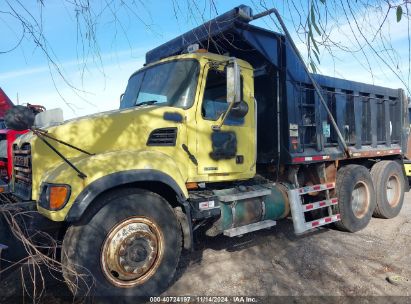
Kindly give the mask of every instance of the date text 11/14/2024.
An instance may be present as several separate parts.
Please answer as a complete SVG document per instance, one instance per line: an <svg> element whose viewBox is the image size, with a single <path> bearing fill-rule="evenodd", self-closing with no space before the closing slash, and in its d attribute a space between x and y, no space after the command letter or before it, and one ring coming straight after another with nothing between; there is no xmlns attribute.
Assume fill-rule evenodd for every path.
<svg viewBox="0 0 411 304"><path fill-rule="evenodd" d="M259 302L256 297L240 296L166 296L162 297L150 297L150 302L153 303L257 303Z"/></svg>

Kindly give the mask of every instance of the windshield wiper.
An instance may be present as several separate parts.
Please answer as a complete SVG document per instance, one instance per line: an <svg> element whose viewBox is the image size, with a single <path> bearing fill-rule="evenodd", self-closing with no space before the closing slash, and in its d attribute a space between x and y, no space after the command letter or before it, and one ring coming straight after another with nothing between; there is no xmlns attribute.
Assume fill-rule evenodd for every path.
<svg viewBox="0 0 411 304"><path fill-rule="evenodd" d="M157 100L150 100L148 101L144 101L136 104L135 106L147 105L151 105L158 102Z"/></svg>

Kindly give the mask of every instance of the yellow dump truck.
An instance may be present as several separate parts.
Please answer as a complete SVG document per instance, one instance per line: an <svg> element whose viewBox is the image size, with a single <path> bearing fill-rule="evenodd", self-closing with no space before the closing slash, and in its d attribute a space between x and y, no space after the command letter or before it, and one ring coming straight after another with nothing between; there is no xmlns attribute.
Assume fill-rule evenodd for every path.
<svg viewBox="0 0 411 304"><path fill-rule="evenodd" d="M11 210L13 206L39 211L25 227L47 231L62 241L61 260L64 277L75 294L88 292L97 296L130 296L130 302L138 296L157 295L166 289L172 279L183 248L193 250L193 241L201 232L211 236L222 234L233 237L253 231L274 227L277 220L291 216L295 231L298 235L325 225L354 233L367 226L372 216L391 218L399 213L403 204L404 192L409 190L405 177L403 161L409 129L406 100L403 90L376 86L314 74L308 71L277 11L273 9L255 16L248 6L240 6L148 52L145 66L130 77L118 110L70 120L47 127L32 127L30 132L18 138L14 144L12 195L14 202L2 206ZM0 240L6 260L19 260L14 257L21 249L3 222L0 230ZM274 13L283 29L282 34L251 25L250 21Z"/></svg>

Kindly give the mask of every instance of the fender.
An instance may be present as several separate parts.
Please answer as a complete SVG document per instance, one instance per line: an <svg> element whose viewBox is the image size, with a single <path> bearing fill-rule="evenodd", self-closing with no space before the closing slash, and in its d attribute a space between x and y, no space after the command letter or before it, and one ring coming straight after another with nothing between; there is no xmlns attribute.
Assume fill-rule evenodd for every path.
<svg viewBox="0 0 411 304"><path fill-rule="evenodd" d="M143 181L153 181L162 182L170 186L178 196L179 200L183 201L188 195L185 183L187 177L181 173L187 171L184 163L177 156L175 159L164 153L157 151L149 151L145 150L135 151L124 150L126 151L117 151L74 159L72 162L76 167L88 176L84 179L79 178L74 170L64 163L50 171L45 173L41 179L43 183L54 184L65 184L71 186L71 194L67 203L62 209L53 211L38 205L38 211L48 218L54 221L65 221L71 209L75 204L77 209L80 202L91 200L95 197L94 192L98 194L113 187L123 185L129 183ZM79 209L80 213L85 210ZM42 192L44 187L40 187Z"/></svg>
<svg viewBox="0 0 411 304"><path fill-rule="evenodd" d="M96 180L87 186L77 197L74 201L72 206L67 214L66 221L73 222L79 220L87 208L98 195L107 190L115 187L141 181L155 181L164 183L171 187L176 193L180 201L185 201L186 199L184 194L172 177L160 171L151 169L140 169L136 170L131 170L113 173Z"/></svg>

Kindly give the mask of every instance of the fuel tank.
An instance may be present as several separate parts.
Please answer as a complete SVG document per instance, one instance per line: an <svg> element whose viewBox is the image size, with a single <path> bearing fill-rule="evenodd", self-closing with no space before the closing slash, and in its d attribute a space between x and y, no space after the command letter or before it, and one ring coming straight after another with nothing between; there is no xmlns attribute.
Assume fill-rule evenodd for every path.
<svg viewBox="0 0 411 304"><path fill-rule="evenodd" d="M225 230L239 227L267 220L277 220L286 217L289 213L289 205L287 192L287 188L281 184L266 184L255 186L243 186L235 188L220 190L215 190L214 193L217 197L219 201L220 211L220 218L205 232L209 236L214 236L220 234Z"/></svg>

